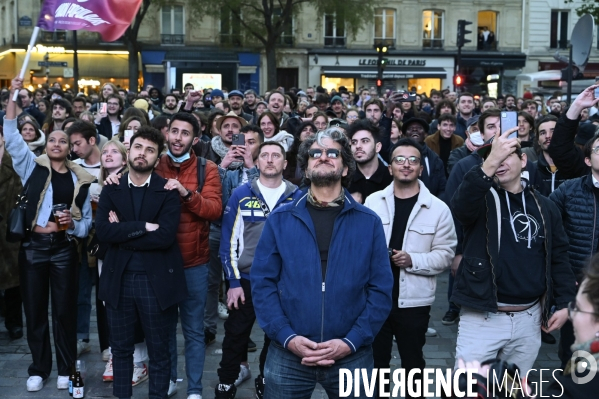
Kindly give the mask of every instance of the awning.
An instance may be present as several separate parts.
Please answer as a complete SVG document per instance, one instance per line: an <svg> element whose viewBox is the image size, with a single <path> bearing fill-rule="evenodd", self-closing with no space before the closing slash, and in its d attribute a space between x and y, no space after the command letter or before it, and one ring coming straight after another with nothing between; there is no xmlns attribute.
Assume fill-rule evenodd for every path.
<svg viewBox="0 0 599 399"><path fill-rule="evenodd" d="M478 67L513 68L524 68L526 61L526 54L520 53L481 52L469 52L461 54L460 66Z"/></svg>
<svg viewBox="0 0 599 399"><path fill-rule="evenodd" d="M128 78L128 73L129 63L127 54L84 54L78 53L79 77L84 78ZM32 54L28 69L39 73L43 73L45 69L39 65L39 61L43 61L43 54L35 53ZM55 62L66 62L68 68L73 68L73 54L50 54L50 61ZM50 67L51 77L59 76L63 76L63 67ZM20 66L24 60L24 53L17 53L17 64ZM139 65L141 71L141 62Z"/></svg>
<svg viewBox="0 0 599 399"><path fill-rule="evenodd" d="M440 67L389 67L384 70L383 77L385 79L402 79L425 78L447 78L447 73L445 69ZM346 77L351 78L374 79L378 78L377 68L373 67L359 67L332 66L328 67L322 67L321 70L322 74L331 77Z"/></svg>

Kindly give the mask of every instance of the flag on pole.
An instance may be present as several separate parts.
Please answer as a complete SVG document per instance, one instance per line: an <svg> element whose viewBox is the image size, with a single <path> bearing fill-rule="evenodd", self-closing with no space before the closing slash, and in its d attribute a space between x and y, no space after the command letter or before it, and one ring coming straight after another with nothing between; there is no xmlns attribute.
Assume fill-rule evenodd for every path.
<svg viewBox="0 0 599 399"><path fill-rule="evenodd" d="M121 37L139 10L142 0L44 0L37 26L47 31L64 30L83 30L99 32L105 42L112 42Z"/></svg>

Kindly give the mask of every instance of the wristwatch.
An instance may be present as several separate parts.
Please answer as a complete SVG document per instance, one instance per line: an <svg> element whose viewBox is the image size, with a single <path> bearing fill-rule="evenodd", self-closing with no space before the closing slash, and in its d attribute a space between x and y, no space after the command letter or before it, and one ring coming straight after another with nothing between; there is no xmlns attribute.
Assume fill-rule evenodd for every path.
<svg viewBox="0 0 599 399"><path fill-rule="evenodd" d="M191 198L192 194L193 193L189 190L187 190L187 194L185 196L181 196L181 197L183 201L187 201Z"/></svg>

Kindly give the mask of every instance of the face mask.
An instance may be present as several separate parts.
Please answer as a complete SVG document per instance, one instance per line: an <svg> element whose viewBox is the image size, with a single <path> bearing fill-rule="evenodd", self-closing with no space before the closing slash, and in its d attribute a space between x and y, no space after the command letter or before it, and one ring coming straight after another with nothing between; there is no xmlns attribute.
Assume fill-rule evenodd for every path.
<svg viewBox="0 0 599 399"><path fill-rule="evenodd" d="M470 133L470 140L473 145L478 146L482 146L484 143L484 141L480 133L481 132L473 132L475 133Z"/></svg>
<svg viewBox="0 0 599 399"><path fill-rule="evenodd" d="M190 152L188 152L183 155L179 157L175 157L170 151L170 150L171 149L167 150L167 155L176 163L182 163L187 160L190 159Z"/></svg>

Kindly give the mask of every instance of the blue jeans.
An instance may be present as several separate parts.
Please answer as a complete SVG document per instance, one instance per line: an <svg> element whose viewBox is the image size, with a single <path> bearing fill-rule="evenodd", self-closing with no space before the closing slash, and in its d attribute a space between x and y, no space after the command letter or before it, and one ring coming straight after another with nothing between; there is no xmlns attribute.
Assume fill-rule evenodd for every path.
<svg viewBox="0 0 599 399"><path fill-rule="evenodd" d="M339 398L339 369L344 368L352 370L358 368L366 368L370 376L374 365L372 347L365 347L360 349L355 353L337 361L332 367L319 367L305 366L301 364L301 359L291 352L285 349L273 340L269 348L265 368L265 399L310 399L317 383L320 383L327 393L329 398ZM359 398L366 398L362 384Z"/></svg>
<svg viewBox="0 0 599 399"><path fill-rule="evenodd" d="M81 259L82 257L79 267L79 275L77 307L77 340L89 340L90 323L91 309L92 309L91 300L91 296L92 286L95 281L97 274L97 269L88 267L87 253L84 249Z"/></svg>
<svg viewBox="0 0 599 399"><path fill-rule="evenodd" d="M204 325L204 310L206 302L206 298L208 282L208 264L204 264L193 267L184 269L187 285L188 293L186 299L178 304L183 333L185 341L185 354L186 372L188 383L187 394L202 394L202 379L205 356ZM176 382L177 376L177 371L176 312L174 312L175 323L169 338L169 348L171 355L171 380Z"/></svg>

